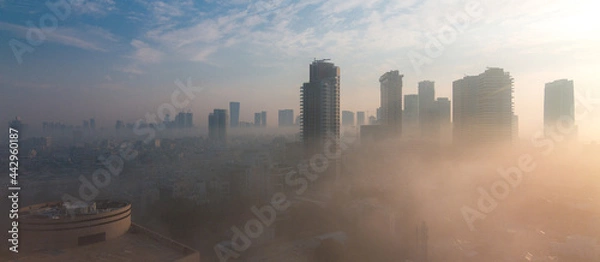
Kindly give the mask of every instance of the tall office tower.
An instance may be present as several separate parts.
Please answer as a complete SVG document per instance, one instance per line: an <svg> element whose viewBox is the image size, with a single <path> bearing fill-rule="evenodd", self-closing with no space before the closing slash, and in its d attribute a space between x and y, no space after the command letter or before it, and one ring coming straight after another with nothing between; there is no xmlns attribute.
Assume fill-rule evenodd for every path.
<svg viewBox="0 0 600 262"><path fill-rule="evenodd" d="M436 103L438 115L438 120L441 142L448 143L452 141L452 136L451 113L451 102L449 98L443 97L439 97L441 98L437 98Z"/></svg>
<svg viewBox="0 0 600 262"><path fill-rule="evenodd" d="M240 102L231 102L229 103L230 117L230 126L231 128L235 128L238 127L239 123L240 106Z"/></svg>
<svg viewBox="0 0 600 262"><path fill-rule="evenodd" d="M278 126L281 127L293 126L294 122L294 114L292 109L284 109L278 111Z"/></svg>
<svg viewBox="0 0 600 262"><path fill-rule="evenodd" d="M381 93L381 120L380 124L384 126L385 132L392 137L399 137L402 132L402 81L403 75L399 74L399 71L395 70L396 71L390 71L384 74L379 78Z"/></svg>
<svg viewBox="0 0 600 262"><path fill-rule="evenodd" d="M302 122L301 119L301 115L297 115L295 119L295 124L299 126L300 126Z"/></svg>
<svg viewBox="0 0 600 262"><path fill-rule="evenodd" d="M467 144L471 141L470 138L474 136L474 127L476 122L477 104L477 96L478 76L466 76L463 78L453 82L453 94L452 113L453 131L452 129L453 137L453 143L463 145Z"/></svg>
<svg viewBox="0 0 600 262"><path fill-rule="evenodd" d="M403 122L404 120L403 129L403 133L410 136L415 136L418 134L419 126L419 96L416 94L409 95L404 95L404 101Z"/></svg>
<svg viewBox="0 0 600 262"><path fill-rule="evenodd" d="M449 99L450 98L443 97L439 97L441 98L437 98L436 105L437 105L438 115L439 124L443 126L450 125L451 121L451 103Z"/></svg>
<svg viewBox="0 0 600 262"><path fill-rule="evenodd" d="M301 134L302 139L305 149L305 156L310 157L318 153L322 153L326 141L340 137L340 69L326 59L322 60L314 60L309 67L309 82L303 84L301 88Z"/></svg>
<svg viewBox="0 0 600 262"><path fill-rule="evenodd" d="M175 127L178 128L184 128L185 126L185 113L183 112L181 112L177 114L175 118Z"/></svg>
<svg viewBox="0 0 600 262"><path fill-rule="evenodd" d="M519 139L519 118L518 116L513 114L512 119L512 130L513 142L517 143Z"/></svg>
<svg viewBox="0 0 600 262"><path fill-rule="evenodd" d="M83 119L82 124L83 129L89 129L89 122L88 120L84 120Z"/></svg>
<svg viewBox="0 0 600 262"><path fill-rule="evenodd" d="M560 134L566 130L575 130L574 86L572 80L562 79L545 84L544 111L544 132L547 136L553 133ZM575 131L568 135L576 135Z"/></svg>
<svg viewBox="0 0 600 262"><path fill-rule="evenodd" d="M96 127L96 123L94 118L91 118L89 121L90 127L93 131Z"/></svg>
<svg viewBox="0 0 600 262"><path fill-rule="evenodd" d="M266 111L262 111L261 114L261 125L262 127L266 127L267 125L267 113Z"/></svg>
<svg viewBox="0 0 600 262"><path fill-rule="evenodd" d="M261 125L261 114L262 113L258 112L254 114L254 126L258 127L259 126Z"/></svg>
<svg viewBox="0 0 600 262"><path fill-rule="evenodd" d="M435 89L433 81L422 81L418 83L419 114L419 123L421 135L426 138L437 139L439 135L439 126L437 106L435 99Z"/></svg>
<svg viewBox="0 0 600 262"><path fill-rule="evenodd" d="M188 112L184 114L185 118L185 122L184 120L185 124L184 127L189 128L193 127L193 114L194 113Z"/></svg>
<svg viewBox="0 0 600 262"><path fill-rule="evenodd" d="M474 143L478 145L484 145L506 143L513 141L513 80L509 73L500 68L488 68L485 72L477 76L467 76L462 79L453 82L454 117L453 116L455 138L457 143Z"/></svg>
<svg viewBox="0 0 600 262"><path fill-rule="evenodd" d="M221 143L225 144L227 141L227 127L228 117L226 109L214 109L213 113L209 113L209 139Z"/></svg>
<svg viewBox="0 0 600 262"><path fill-rule="evenodd" d="M365 112L363 111L360 111L356 112L357 127L358 126L365 125Z"/></svg>
<svg viewBox="0 0 600 262"><path fill-rule="evenodd" d="M478 104L477 108L478 114L477 123L477 132L481 139L482 143L490 144L508 142L512 142L513 138L512 134L513 128L512 129L513 115L513 80L509 73L500 68L488 68L484 73L480 74L480 82L478 96Z"/></svg>
<svg viewBox="0 0 600 262"><path fill-rule="evenodd" d="M382 108L380 107L376 109L376 121L381 121L382 119Z"/></svg>
<svg viewBox="0 0 600 262"><path fill-rule="evenodd" d="M355 115L354 112L350 111L342 111L342 126L354 126Z"/></svg>

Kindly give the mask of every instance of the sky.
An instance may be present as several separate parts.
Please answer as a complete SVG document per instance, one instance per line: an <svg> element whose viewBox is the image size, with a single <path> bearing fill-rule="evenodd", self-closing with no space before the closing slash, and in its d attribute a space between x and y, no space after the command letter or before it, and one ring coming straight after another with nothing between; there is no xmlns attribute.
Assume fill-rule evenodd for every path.
<svg viewBox="0 0 600 262"><path fill-rule="evenodd" d="M0 0L0 121L5 123L17 116L33 126L41 126L41 121L58 121L80 126L83 119L95 118L98 126L112 128L117 119L132 122L158 110L161 105L169 102L178 88L174 81L191 79L195 97L184 110L192 110L196 126L207 126L208 113L216 108L228 108L229 101L240 101L242 121L253 121L253 112L268 111L268 125L276 126L277 110L291 108L299 115L299 87L308 80L308 66L314 59L328 58L341 69L341 110L364 111L373 116L380 102L378 77L387 71L398 70L404 75L403 94L416 93L417 82L424 80L435 81L437 97L451 97L451 82L466 75L479 75L488 67L502 67L514 78L515 113L520 116L520 133L522 137L540 130L543 116L543 91L545 83L564 78L573 80L576 90L587 97L600 97L598 78L600 55L600 26L593 1L524 0L467 1L427 0L386 1L382 0L311 0L301 1L279 0L256 1L236 0L173 1L51 0L47 2L32 0ZM583 135L600 139L599 109L578 119Z"/></svg>

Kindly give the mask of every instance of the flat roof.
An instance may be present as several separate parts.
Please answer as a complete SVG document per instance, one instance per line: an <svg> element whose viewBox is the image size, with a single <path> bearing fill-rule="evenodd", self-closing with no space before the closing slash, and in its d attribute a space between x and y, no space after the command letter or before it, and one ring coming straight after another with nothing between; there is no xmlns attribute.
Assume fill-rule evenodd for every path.
<svg viewBox="0 0 600 262"><path fill-rule="evenodd" d="M44 219L58 219L68 217L70 216L69 210L87 210L84 212L73 213L77 216L85 216L94 215L111 211L126 207L129 203L124 201L102 200L98 200L90 203L80 202L76 203L66 202L50 202L28 206L20 209L20 217L23 219L27 218Z"/></svg>
<svg viewBox="0 0 600 262"><path fill-rule="evenodd" d="M49 250L39 251L27 255L23 254L8 261L22 262L35 261L55 261L57 262L72 261L175 261L195 255L200 262L199 253L192 249L132 223L132 226L127 233L118 238L89 245L72 248L57 250Z"/></svg>

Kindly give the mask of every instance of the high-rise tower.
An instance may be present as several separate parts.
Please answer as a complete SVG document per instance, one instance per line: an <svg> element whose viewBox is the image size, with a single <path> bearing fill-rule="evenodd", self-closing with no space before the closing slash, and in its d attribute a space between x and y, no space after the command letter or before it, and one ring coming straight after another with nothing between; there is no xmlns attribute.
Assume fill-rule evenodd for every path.
<svg viewBox="0 0 600 262"><path fill-rule="evenodd" d="M309 67L309 82L303 84L301 88L301 118L302 123L301 130L302 140L305 147L305 153L309 155L316 153L322 153L326 140L340 137L340 69L326 59L321 60L314 60Z"/></svg>
<svg viewBox="0 0 600 262"><path fill-rule="evenodd" d="M382 75L379 79L381 91L381 119L380 124L384 126L385 132L392 137L399 137L402 132L402 81L403 75L399 74L399 71L395 70L396 71L390 71Z"/></svg>

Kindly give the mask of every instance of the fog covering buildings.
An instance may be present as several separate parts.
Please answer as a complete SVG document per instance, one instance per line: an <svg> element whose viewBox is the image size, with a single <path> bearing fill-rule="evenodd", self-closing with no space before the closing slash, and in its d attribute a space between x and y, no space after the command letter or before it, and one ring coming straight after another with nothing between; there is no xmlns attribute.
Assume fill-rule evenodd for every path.
<svg viewBox="0 0 600 262"><path fill-rule="evenodd" d="M283 109L278 111L278 126L281 127L286 127L293 126L294 124L294 113L292 109Z"/></svg>
<svg viewBox="0 0 600 262"><path fill-rule="evenodd" d="M561 79L545 84L544 95L544 131L547 136L554 132L558 132L557 128L560 127L564 129L574 129L575 127L574 85L572 80Z"/></svg>
<svg viewBox="0 0 600 262"><path fill-rule="evenodd" d="M399 71L395 70L384 73L379 79L381 94L381 111L377 113L379 122L386 131L385 132L391 137L399 138L402 132L402 81L403 75L399 74Z"/></svg>
<svg viewBox="0 0 600 262"><path fill-rule="evenodd" d="M453 126L454 142L461 144L473 144L477 145L494 144L500 144L504 142L513 141L513 136L515 121L513 110L513 79L509 73L500 68L488 68L485 72L477 76L467 76L453 82Z"/></svg>
<svg viewBox="0 0 600 262"><path fill-rule="evenodd" d="M355 116L354 112L350 111L342 111L342 126L354 126L355 124Z"/></svg>
<svg viewBox="0 0 600 262"><path fill-rule="evenodd" d="M357 110L356 115L357 126L365 125L366 124L365 121L366 120L365 116L365 112L363 111L358 111Z"/></svg>
<svg viewBox="0 0 600 262"><path fill-rule="evenodd" d="M425 80L418 83L418 94L419 104L418 102L419 110L419 114L418 112L420 130L422 137L431 139L436 138L439 134L438 109L435 99L435 84L433 81L429 81Z"/></svg>
<svg viewBox="0 0 600 262"><path fill-rule="evenodd" d="M240 120L239 118L240 114L240 102L230 102L229 106L230 118L230 124L229 124L231 128L235 128L238 127Z"/></svg>
<svg viewBox="0 0 600 262"><path fill-rule="evenodd" d="M219 143L224 144L227 142L227 131L228 115L226 109L214 109L214 112L209 114L208 120L209 124L209 139Z"/></svg>
<svg viewBox="0 0 600 262"><path fill-rule="evenodd" d="M403 126L404 134L408 136L416 136L419 132L419 127L420 129L419 122L419 98L418 94L410 94L404 96Z"/></svg>

